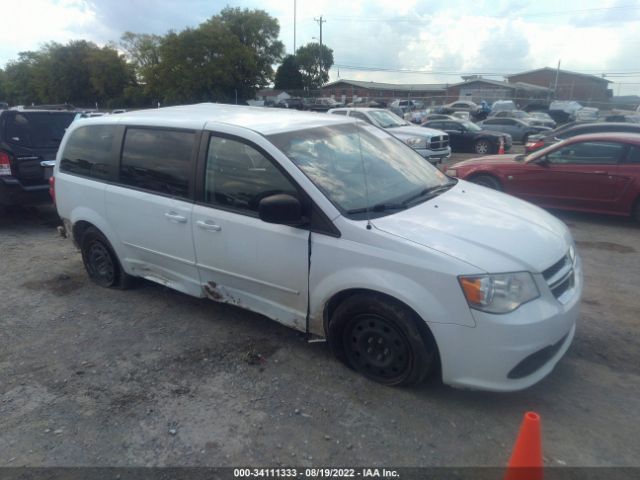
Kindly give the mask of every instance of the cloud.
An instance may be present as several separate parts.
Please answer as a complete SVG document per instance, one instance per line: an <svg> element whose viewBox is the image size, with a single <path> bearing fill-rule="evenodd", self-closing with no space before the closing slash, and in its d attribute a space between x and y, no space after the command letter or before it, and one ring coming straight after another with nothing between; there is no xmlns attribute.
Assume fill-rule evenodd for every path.
<svg viewBox="0 0 640 480"><path fill-rule="evenodd" d="M319 25L314 19L322 15L327 22L323 24L323 42L331 47L342 78L405 83L455 83L460 81L459 73L507 73L554 65L561 59L563 68L599 74L608 71L640 71L640 58L635 53L640 42L636 27L640 18L640 0L615 0L591 7L580 0L565 0L562 4L549 0L478 0L473 3L463 0L436 2L424 0L297 0L296 43L298 47L319 37ZM280 20L281 38L290 54L293 50L293 0L24 0L14 2L0 32L0 66L23 50L34 50L47 41L62 42L82 38L102 44L118 40L125 31L159 34L200 24L229 4L243 8L261 8ZM352 70L344 66L381 67L388 71ZM640 90L640 86L628 85L620 91ZM404 73L393 70L418 70L432 73ZM330 74L334 81L339 71L336 67ZM640 83L640 76L624 81ZM24 25L29 25L29 35L24 34Z"/></svg>

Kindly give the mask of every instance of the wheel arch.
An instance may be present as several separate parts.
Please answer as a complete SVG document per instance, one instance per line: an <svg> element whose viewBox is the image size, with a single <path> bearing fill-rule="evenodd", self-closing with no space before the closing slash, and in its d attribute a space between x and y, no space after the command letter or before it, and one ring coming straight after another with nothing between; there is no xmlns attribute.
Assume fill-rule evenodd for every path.
<svg viewBox="0 0 640 480"><path fill-rule="evenodd" d="M502 190L504 190L504 185L502 179L493 172L484 170L477 170L479 171L474 171L470 174L465 177L465 181L473 182L474 178L482 176L486 176L490 177L496 181L499 185Z"/></svg>
<svg viewBox="0 0 640 480"><path fill-rule="evenodd" d="M416 326L422 338L426 345L430 345L434 346L436 358L434 368L441 376L441 364L439 348L436 340L426 321L410 306L401 300L389 294L376 290L368 288L349 288L335 293L325 304L323 312L323 324L325 335L328 339L329 325L332 315L340 304L346 300L356 295L370 295L385 299L395 303L411 312L414 317Z"/></svg>

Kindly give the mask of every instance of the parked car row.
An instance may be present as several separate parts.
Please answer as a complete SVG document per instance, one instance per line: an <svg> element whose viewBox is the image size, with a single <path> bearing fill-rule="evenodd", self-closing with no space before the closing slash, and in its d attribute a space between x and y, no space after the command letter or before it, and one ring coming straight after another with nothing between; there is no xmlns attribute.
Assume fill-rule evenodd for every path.
<svg viewBox="0 0 640 480"><path fill-rule="evenodd" d="M640 133L640 124L634 123L601 122L585 123L573 122L564 125L554 130L531 135L525 140L525 152L530 153L563 140L579 135L591 133L618 132Z"/></svg>
<svg viewBox="0 0 640 480"><path fill-rule="evenodd" d="M406 121L386 109L364 108L339 108L329 110L330 114L347 116L351 118L355 118L384 129L410 146L422 156L432 163L436 164L450 157L451 153L451 148L449 144L449 136L444 132L439 130L417 126Z"/></svg>

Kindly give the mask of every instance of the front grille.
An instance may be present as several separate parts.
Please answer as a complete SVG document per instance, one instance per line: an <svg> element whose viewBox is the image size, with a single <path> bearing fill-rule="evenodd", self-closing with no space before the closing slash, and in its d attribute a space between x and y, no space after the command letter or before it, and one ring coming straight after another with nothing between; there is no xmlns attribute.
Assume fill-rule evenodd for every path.
<svg viewBox="0 0 640 480"><path fill-rule="evenodd" d="M568 300L569 294L572 290L575 284L575 275L572 262L568 254L565 256L542 273L554 297L564 304Z"/></svg>
<svg viewBox="0 0 640 480"><path fill-rule="evenodd" d="M449 143L449 139L448 135L444 135L442 136L435 136L431 138L430 143L430 149L435 150L439 150L448 147Z"/></svg>

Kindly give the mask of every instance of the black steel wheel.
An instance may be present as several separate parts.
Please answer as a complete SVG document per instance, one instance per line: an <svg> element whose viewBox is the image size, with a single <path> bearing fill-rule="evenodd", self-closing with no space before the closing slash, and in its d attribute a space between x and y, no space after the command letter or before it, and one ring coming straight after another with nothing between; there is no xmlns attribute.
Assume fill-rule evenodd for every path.
<svg viewBox="0 0 640 480"><path fill-rule="evenodd" d="M371 294L358 294L347 298L335 310L330 320L328 335L329 343L335 355L343 362L369 379L385 385L408 385L418 383L425 379L431 371L437 357L437 347L426 324L413 312L398 302L386 296Z"/></svg>
<svg viewBox="0 0 640 480"><path fill-rule="evenodd" d="M87 269L91 278L98 284L102 286L109 287L115 283L116 277L116 267L110 253L105 245L98 240L90 243L87 253Z"/></svg>
<svg viewBox="0 0 640 480"><path fill-rule="evenodd" d="M103 287L128 288L131 284L134 278L124 272L117 257L105 236L99 231L93 227L88 227L82 235L81 248L84 266L91 280Z"/></svg>
<svg viewBox="0 0 640 480"><path fill-rule="evenodd" d="M343 336L343 346L345 354L350 364L376 382L396 384L404 376L412 360L412 354L410 344L402 332L391 322L380 316L368 314L354 316L347 324Z"/></svg>

